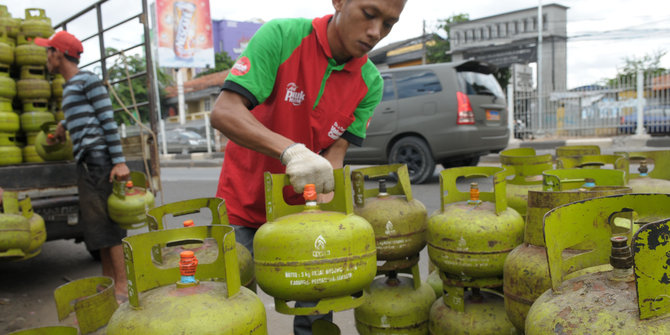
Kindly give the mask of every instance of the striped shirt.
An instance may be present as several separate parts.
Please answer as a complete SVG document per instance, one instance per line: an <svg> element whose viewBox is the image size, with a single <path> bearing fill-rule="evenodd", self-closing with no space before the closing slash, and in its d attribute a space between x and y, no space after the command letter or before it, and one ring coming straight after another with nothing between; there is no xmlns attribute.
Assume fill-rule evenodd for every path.
<svg viewBox="0 0 670 335"><path fill-rule="evenodd" d="M81 162L86 152L95 151L108 151L113 164L124 163L125 159L123 155L121 143L117 125L113 118L112 104L107 91L98 76L88 71L80 71L63 85L63 95L62 106L65 116L64 126L69 131L73 144L73 152L76 160Z"/></svg>

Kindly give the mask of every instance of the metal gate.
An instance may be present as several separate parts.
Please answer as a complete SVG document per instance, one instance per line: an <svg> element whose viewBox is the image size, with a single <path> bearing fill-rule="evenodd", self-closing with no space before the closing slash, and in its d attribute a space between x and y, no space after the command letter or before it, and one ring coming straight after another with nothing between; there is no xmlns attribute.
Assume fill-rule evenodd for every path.
<svg viewBox="0 0 670 335"><path fill-rule="evenodd" d="M542 111L538 107L537 91L513 92L513 100L514 132L516 138L525 139L540 137L570 138L575 137L607 137L630 134L670 135L670 72L648 76L640 72L636 74L605 85L594 85L584 86L564 92L552 92L542 96Z"/></svg>

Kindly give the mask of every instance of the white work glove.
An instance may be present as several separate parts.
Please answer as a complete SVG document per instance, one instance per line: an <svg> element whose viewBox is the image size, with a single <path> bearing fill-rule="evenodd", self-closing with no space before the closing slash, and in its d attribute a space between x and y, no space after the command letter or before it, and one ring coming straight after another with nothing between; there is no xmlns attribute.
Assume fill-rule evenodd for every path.
<svg viewBox="0 0 670 335"><path fill-rule="evenodd" d="M296 193L302 193L306 184L314 184L317 193L327 193L333 191L334 185L333 169L329 161L305 147L305 145L300 143L294 143L285 149L281 155L280 160L282 164L286 165L286 173L289 177L290 182Z"/></svg>

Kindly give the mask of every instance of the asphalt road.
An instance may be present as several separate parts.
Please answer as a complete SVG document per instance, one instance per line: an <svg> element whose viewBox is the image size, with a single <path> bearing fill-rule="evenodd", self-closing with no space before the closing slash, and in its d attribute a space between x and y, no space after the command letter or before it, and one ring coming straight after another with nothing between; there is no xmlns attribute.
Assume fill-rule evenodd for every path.
<svg viewBox="0 0 670 335"><path fill-rule="evenodd" d="M100 263L93 260L82 243L75 243L71 240L58 240L44 243L41 254L29 260L10 263L0 263L0 333L6 333L20 329L58 324L56 308L53 298L53 290L71 280L101 275ZM162 168L163 203L196 198L214 196L220 169L213 167L208 168ZM270 335L283 335L292 334L292 316L280 314L274 311L274 300L259 289L259 294L266 307ZM429 183L412 186L414 197L424 203L429 214L439 209L439 191L438 170ZM355 334L353 310L335 313L334 320L345 334ZM193 216L197 225L206 224L212 219L209 214L198 214ZM424 248L420 265L424 280L427 275L427 254ZM168 227L177 227L184 218L176 218L168 217ZM145 232L145 228L129 231L130 235ZM161 203L160 194L157 198L157 204Z"/></svg>

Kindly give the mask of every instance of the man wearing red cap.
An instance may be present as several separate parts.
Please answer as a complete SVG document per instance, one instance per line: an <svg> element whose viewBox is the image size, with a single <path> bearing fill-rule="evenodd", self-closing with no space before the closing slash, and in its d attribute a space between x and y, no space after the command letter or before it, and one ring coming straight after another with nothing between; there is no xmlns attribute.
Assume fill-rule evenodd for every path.
<svg viewBox="0 0 670 335"><path fill-rule="evenodd" d="M88 250L100 250L103 275L114 278L117 300L125 300L127 295L127 284L121 239L126 236L126 231L110 220L107 208L107 200L112 192L112 182L114 178L125 180L129 175L129 170L126 165L116 124L113 118L112 105L107 91L100 79L93 73L79 70L78 65L83 48L82 43L74 36L66 31L59 31L48 39L36 38L34 43L47 48L47 67L51 73L64 75L66 82L63 86L62 108L66 119L60 123L56 131L56 141L66 140L66 129L69 130L73 145L73 152L77 163L80 210L80 219L84 232L84 239Z"/></svg>

